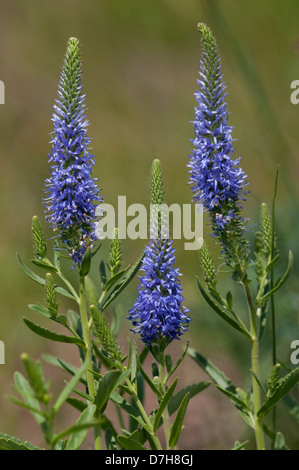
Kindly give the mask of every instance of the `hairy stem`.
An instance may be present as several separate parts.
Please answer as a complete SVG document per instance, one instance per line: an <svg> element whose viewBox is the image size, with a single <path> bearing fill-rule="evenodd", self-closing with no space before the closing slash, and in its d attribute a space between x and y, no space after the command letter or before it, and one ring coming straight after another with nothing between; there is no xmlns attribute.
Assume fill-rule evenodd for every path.
<svg viewBox="0 0 299 470"><path fill-rule="evenodd" d="M164 351L160 351L159 369L159 373L162 392L163 397L164 396L166 392L165 374L164 371L165 367L164 362ZM169 449L170 429L169 418L168 409L166 406L165 408L162 415L164 427L165 436L167 448L168 451Z"/></svg>
<svg viewBox="0 0 299 470"><path fill-rule="evenodd" d="M152 424L141 402L139 398L136 390L132 383L131 383L129 379L126 379L126 383L140 412L151 434L157 450L162 450L162 447L159 439L157 435L154 433Z"/></svg>
<svg viewBox="0 0 299 470"><path fill-rule="evenodd" d="M94 377L92 372L92 359L91 348L90 333L87 313L86 304L85 283L85 279L82 275L80 278L80 310L82 326L83 335L83 339L85 343L86 349L86 354L87 368L86 372L88 388L88 392L90 396L95 397ZM102 449L100 432L100 428L95 428L95 447L97 451Z"/></svg>
<svg viewBox="0 0 299 470"><path fill-rule="evenodd" d="M256 317L256 312L249 285L247 280L243 280L243 285L249 309L250 317L250 330L252 338L251 353L252 384L253 390L253 400L255 420L255 434L256 440L257 450L264 450L265 448L263 431L261 422L257 415L259 409L261 405L259 384L256 379L256 377L259 378L259 340L257 332Z"/></svg>

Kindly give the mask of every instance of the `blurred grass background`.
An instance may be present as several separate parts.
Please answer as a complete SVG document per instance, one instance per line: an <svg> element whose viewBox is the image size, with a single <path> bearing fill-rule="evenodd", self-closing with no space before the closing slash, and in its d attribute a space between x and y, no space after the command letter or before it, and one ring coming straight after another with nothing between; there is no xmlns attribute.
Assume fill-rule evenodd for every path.
<svg viewBox="0 0 299 470"><path fill-rule="evenodd" d="M0 24L0 78L5 84L5 105L0 106L1 210L0 276L1 296L0 339L5 342L7 364L0 366L0 430L42 445L36 424L26 413L4 397L10 393L14 369L23 370L19 355L25 351L38 358L42 351L71 356L73 349L43 342L28 330L22 321L22 315L34 317L26 305L43 300L43 291L25 276L16 261L16 251L26 263L31 259L31 218L35 213L43 219L43 183L48 174L49 134L52 130L51 115L67 40L71 35L80 39L84 73L84 89L86 93L93 152L96 157L95 176L99 177L104 201L116 205L118 195L126 195L128 205L135 202L148 204L148 178L152 159L160 158L164 172L167 203L189 204L191 198L186 167L193 137L194 97L200 57L200 37L197 31L197 22L205 22L211 27L218 42L228 94L227 99L236 141L236 157L240 155L242 167L248 175L251 192L244 211L250 218L250 228L255 231L261 201L271 204L276 169L279 164L279 188L277 202L277 229L281 254L281 270L285 267L287 250L291 248L295 255L295 264L292 276L277 300L278 357L290 367L290 342L298 337L298 228L298 127L299 107L290 103L291 82L299 78L299 5L297 1L249 0L159 0L143 2L136 0L87 0L41 1L2 0ZM183 241L176 240L177 264L183 274L182 281L187 305L194 320L188 336L192 347L209 357L239 386L248 386L248 345L217 318L204 303L195 285L195 275L200 273L197 255L194 251L184 251ZM215 388L211 387L196 398L190 406L180 448L231 448L235 439L250 438L237 412ZM298 426L282 405L278 414L278 423L293 448L299 448ZM180 369L182 386L208 377L187 357L185 367ZM125 263L132 263L143 249L144 241L125 240L124 245ZM137 279L121 298L124 313L131 307L137 292ZM270 334L262 344L266 371L271 365ZM49 368L47 372L55 384L61 384L62 377ZM182 344L172 346L174 355L180 354ZM129 326L124 319L122 330L125 339ZM231 280L223 276L224 289ZM64 420L72 410L66 410Z"/></svg>

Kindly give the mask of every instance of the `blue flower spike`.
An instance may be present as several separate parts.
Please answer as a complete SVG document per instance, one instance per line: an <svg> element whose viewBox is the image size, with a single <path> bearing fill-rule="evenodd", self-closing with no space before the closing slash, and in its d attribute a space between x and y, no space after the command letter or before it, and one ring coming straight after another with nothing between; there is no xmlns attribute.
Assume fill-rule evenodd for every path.
<svg viewBox="0 0 299 470"><path fill-rule="evenodd" d="M150 230L151 234L155 233L158 238L151 238L149 245L145 248L145 252L141 269L145 274L139 277L140 281L138 293L138 297L133 307L129 312L128 318L132 323L134 327L132 331L139 334L144 343L148 346L155 344L168 344L174 339L178 339L187 329L188 325L191 320L186 313L190 312L183 305L182 287L179 278L180 274L179 270L173 267L175 260L175 249L172 245L173 243L170 238L162 238L163 234L162 226L157 231L154 223L154 230ZM158 207L164 204L164 195L161 165L159 160L154 160L151 171L151 203ZM157 216L158 223L161 224L163 217Z"/></svg>
<svg viewBox="0 0 299 470"><path fill-rule="evenodd" d="M82 91L82 67L80 53L80 45L78 39L70 38L68 42L58 88L58 98L55 103L53 116L54 130L51 142L51 151L49 155L49 160L52 164L50 169L51 177L45 181L45 190L48 196L44 201L46 215L46 219L51 225L54 231L60 231L60 236L68 251L68 255L72 258L74 265L80 264L87 249L91 247L96 238L95 233L96 216L95 209L95 201L102 201L96 181L92 176L92 171L94 163L94 156L89 153L91 140L87 135L87 128L89 124L86 115L85 96Z"/></svg>
<svg viewBox="0 0 299 470"><path fill-rule="evenodd" d="M240 158L233 159L234 147L233 149L232 128L228 124L228 116L225 87L223 77L221 61L219 56L216 42L209 28L205 24L201 23L197 26L201 35L202 52L198 83L200 90L195 93L197 104L195 108L195 118L193 122L195 137L192 141L194 147L188 164L189 172L189 183L192 190L194 202L201 204L209 214L211 223L212 234L218 238L227 262L235 271L242 270L240 266L247 257L247 244L243 236L246 221L241 215L241 203L246 200L246 193L245 188L247 184L245 172L240 168Z"/></svg>

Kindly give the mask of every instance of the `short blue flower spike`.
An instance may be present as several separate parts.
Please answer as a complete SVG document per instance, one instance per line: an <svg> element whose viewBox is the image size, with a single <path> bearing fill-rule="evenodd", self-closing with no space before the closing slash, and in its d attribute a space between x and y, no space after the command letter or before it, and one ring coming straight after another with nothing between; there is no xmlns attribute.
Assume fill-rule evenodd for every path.
<svg viewBox="0 0 299 470"><path fill-rule="evenodd" d="M172 245L172 240L168 238L162 238L161 233L163 232L161 220L157 217L159 227L156 234L155 226L151 227L151 235L155 234L156 238L151 237L150 243L145 249L141 270L145 272L144 276L139 276L140 281L138 295L137 299L133 307L129 312L128 318L132 323L134 327L132 331L139 334L142 340L149 346L153 343L159 343L164 339L168 343L174 339L178 339L187 329L188 324L191 320L186 313L190 312L183 305L182 287L179 278L180 275L179 270L173 267L175 260L175 249ZM150 186L151 186L151 203L158 207L164 203L164 193L161 166L159 160L155 160L152 166Z"/></svg>

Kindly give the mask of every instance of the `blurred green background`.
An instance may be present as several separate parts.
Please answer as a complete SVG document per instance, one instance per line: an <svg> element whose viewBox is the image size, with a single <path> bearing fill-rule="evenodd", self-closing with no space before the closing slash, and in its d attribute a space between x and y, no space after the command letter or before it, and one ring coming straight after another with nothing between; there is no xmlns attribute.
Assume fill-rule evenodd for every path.
<svg viewBox="0 0 299 470"><path fill-rule="evenodd" d="M276 169L279 164L279 182L277 204L277 229L281 254L279 269L285 268L287 251L290 247L296 256L292 277L277 298L278 357L290 368L290 342L298 337L298 268L297 264L299 223L298 216L298 149L299 107L290 103L290 83L299 78L299 1L217 0L86 0L40 1L2 0L0 23L0 79L5 83L5 105L0 106L1 210L0 276L1 296L0 337L6 347L6 364L0 366L0 430L43 446L37 426L28 414L5 398L10 393L14 370L23 370L19 355L25 351L37 359L43 351L71 358L74 349L42 341L26 328L22 320L23 315L35 318L26 305L44 300L42 289L27 278L17 264L16 251L27 264L31 257L31 218L35 213L43 220L43 184L48 175L49 134L52 130L51 115L67 40L71 36L77 36L81 43L84 78L93 151L96 157L95 174L99 180L105 202L116 204L118 195L126 195L128 205L135 202L148 204L148 178L152 159L159 158L163 166L167 203L189 204L191 197L186 166L191 146L196 84L200 58L200 37L197 31L197 22L205 22L211 27L218 42L228 94L227 98L236 144L235 156L242 156L241 164L248 176L251 192L244 210L250 219L248 235L250 239L258 221L261 201L271 204ZM191 309L192 326L187 336L192 347L209 357L239 386L248 386L248 346L217 317L204 302L196 288L195 277L200 271L196 251L184 251L183 241L176 240L177 264L183 274L182 281L187 307ZM235 439L251 439L251 435L230 402L212 386L191 402L180 446L184 449L230 449ZM290 446L299 449L298 426L282 405L278 409L278 423ZM182 386L208 378L188 357L179 371ZM144 240L125 240L124 245L125 263L133 263L144 246ZM121 299L124 316L136 297L138 283L136 279ZM262 342L265 371L271 366L270 334ZM58 388L64 377L46 366L46 374ZM170 346L175 357L180 354L184 342ZM122 329L125 344L130 327L124 318ZM67 408L62 418L67 421L73 412ZM225 287L231 279L225 274L222 281ZM52 233L45 227L49 238Z"/></svg>

